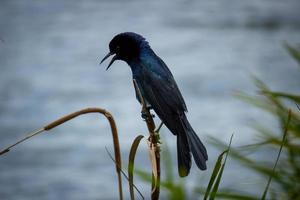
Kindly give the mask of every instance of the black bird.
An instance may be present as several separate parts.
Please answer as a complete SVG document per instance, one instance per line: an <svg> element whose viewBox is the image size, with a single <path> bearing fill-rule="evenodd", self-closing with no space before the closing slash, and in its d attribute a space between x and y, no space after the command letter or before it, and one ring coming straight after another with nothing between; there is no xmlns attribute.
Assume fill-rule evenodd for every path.
<svg viewBox="0 0 300 200"><path fill-rule="evenodd" d="M110 52L103 58L102 62L112 55L114 55L107 68L108 69L115 60L124 60L131 68L133 77L136 81L139 89L143 97L170 131L177 136L177 146L178 168L179 175L183 177L188 175L191 167L191 152L195 161L195 162L199 169L204 170L206 169L206 162L208 158L206 149L196 134L186 117L187 108L183 98L171 72L161 58L155 54L145 39L141 35L131 32L117 34L110 42L109 47Z"/></svg>

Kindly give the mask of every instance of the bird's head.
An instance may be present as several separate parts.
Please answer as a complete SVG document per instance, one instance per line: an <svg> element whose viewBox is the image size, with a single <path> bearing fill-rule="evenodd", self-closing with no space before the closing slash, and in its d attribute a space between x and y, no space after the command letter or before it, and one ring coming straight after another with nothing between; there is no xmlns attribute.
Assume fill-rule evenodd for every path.
<svg viewBox="0 0 300 200"><path fill-rule="evenodd" d="M109 57L113 55L115 55L114 56L110 62L106 70L112 65L115 60L122 60L128 62L133 59L139 56L140 50L142 45L144 44L148 44L142 36L138 34L131 32L124 32L126 33L121 33L117 35L111 40L109 44L109 48L110 52L103 58L100 64Z"/></svg>

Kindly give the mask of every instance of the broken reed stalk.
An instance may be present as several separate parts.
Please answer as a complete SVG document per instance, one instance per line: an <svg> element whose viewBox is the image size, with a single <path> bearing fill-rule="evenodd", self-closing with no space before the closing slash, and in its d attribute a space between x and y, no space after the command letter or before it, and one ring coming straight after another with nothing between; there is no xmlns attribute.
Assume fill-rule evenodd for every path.
<svg viewBox="0 0 300 200"><path fill-rule="evenodd" d="M158 131L155 130L155 124L152 116L149 109L146 104L146 102L142 95L137 83L135 79L133 79L133 82L136 93L141 101L142 107L142 113L146 115L145 122L146 122L149 133L148 144L151 162L152 164L152 184L151 199L153 200L157 200L159 199L160 189L160 147L159 142Z"/></svg>
<svg viewBox="0 0 300 200"><path fill-rule="evenodd" d="M113 117L109 112L104 109L98 108L87 108L67 115L54 121L40 129L39 130L32 133L13 144L6 148L1 151L0 150L0 155L9 152L11 148L23 142L28 139L45 131L48 131L70 120L79 116L79 115L91 113L100 113L104 115L107 119L109 122L111 129L113 139L115 158L116 164L115 164L118 177L119 190L119 194L120 200L123 200L122 184L121 171L122 166L121 163L121 157L120 148L117 130L116 124Z"/></svg>

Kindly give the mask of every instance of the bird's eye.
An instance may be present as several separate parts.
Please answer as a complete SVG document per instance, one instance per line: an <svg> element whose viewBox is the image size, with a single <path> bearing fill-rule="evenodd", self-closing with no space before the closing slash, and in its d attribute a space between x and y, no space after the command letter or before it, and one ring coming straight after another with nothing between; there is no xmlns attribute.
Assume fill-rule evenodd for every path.
<svg viewBox="0 0 300 200"><path fill-rule="evenodd" d="M116 52L119 52L120 50L120 46L117 46L116 48Z"/></svg>

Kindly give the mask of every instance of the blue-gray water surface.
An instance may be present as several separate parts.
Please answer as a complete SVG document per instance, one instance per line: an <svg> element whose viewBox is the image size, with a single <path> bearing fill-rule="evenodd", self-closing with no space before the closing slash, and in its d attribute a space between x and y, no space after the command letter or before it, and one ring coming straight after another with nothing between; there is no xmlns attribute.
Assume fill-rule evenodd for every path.
<svg viewBox="0 0 300 200"><path fill-rule="evenodd" d="M115 34L126 31L138 32L147 38L155 52L167 63L179 85L189 110L188 117L195 130L208 148L209 159L207 171L201 172L193 166L190 176L185 180L190 187L197 186L205 187L219 152L214 146L209 144L208 136L213 136L228 142L231 134L235 133L233 144L237 146L257 142L257 134L250 126L259 122L276 130L277 122L268 115L236 99L233 94L236 90L252 94L256 92L251 75L261 79L273 89L299 93L300 75L298 66L290 57L283 47L284 42L294 45L300 43L300 1L294 0L217 1L192 0L136 1L67 1L51 0L33 1L1 0L0 7L0 150L18 139L65 114L87 107L101 107L107 109L114 115L119 131L124 166L126 165L130 146L134 138L141 133L147 135L147 129L140 116L140 106L136 100L132 84L130 68L123 62L115 62L109 71L105 71L106 63L99 67L99 62L108 51L108 43ZM36 137L18 146L0 159L0 200L47 200L116 199L118 195L114 164L105 151L105 147L113 151L109 125L104 117L94 114L80 117L45 134ZM229 159L220 187L233 187L256 194L261 194L261 187L265 185L267 178L252 175ZM136 157L136 168L150 171L146 144L144 140ZM172 153L176 173L176 138L164 127L162 131L163 143L167 143ZM136 177L136 184L147 198L150 192L149 184ZM124 190L128 199L127 183L124 179Z"/></svg>

